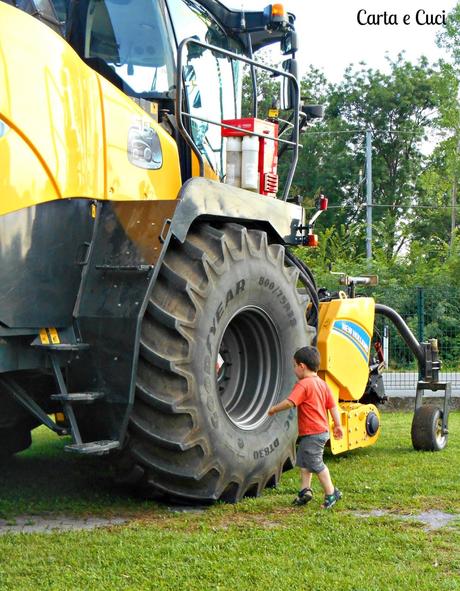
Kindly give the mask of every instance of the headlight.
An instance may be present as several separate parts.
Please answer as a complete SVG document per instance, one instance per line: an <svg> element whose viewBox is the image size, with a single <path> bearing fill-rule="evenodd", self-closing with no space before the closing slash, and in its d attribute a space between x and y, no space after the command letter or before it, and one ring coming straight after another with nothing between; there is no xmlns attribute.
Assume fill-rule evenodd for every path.
<svg viewBox="0 0 460 591"><path fill-rule="evenodd" d="M162 152L160 140L158 135L148 122L142 122L142 124L130 127L128 134L128 159L134 165L144 169L155 170L161 168L162 164Z"/></svg>

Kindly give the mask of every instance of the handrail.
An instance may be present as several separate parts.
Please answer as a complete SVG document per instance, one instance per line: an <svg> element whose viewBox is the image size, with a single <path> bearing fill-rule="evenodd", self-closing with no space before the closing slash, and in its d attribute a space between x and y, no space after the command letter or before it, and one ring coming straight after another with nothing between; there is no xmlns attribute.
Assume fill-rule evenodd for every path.
<svg viewBox="0 0 460 591"><path fill-rule="evenodd" d="M184 50L188 45L193 44L231 58L270 72L276 76L283 76L292 81L294 93L294 122L292 137L292 141L276 138L272 136L244 130L245 134L261 137L284 144L293 146L292 158L283 193L283 201L287 200L298 160L299 145L299 121L300 99L300 88L297 78L289 73L258 62L254 60L206 43L201 42L194 38L186 38L180 44L178 49L176 79L176 113L179 130L184 139L198 160L200 176L204 176L204 164L203 157L196 144L184 124L184 117L198 120L225 128L241 130L241 128L199 117L183 110L184 98L184 82L182 74L184 60L183 59Z"/></svg>

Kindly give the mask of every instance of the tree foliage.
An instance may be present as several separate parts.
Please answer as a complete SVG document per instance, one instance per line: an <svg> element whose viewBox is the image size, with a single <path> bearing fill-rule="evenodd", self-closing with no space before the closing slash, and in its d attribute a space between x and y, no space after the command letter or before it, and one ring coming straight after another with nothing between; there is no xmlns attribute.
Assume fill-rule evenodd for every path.
<svg viewBox="0 0 460 591"><path fill-rule="evenodd" d="M321 192L329 197L330 209L319 218L315 231L319 236L319 246L315 248L298 248L294 251L312 270L318 285L333 290L339 289L337 276L330 271L354 275L370 273L379 275L379 286L371 291L376 299L397 309L416 333L418 325L416 302L417 289L424 288L426 313L425 338L440 338L442 356L450 367L458 367L460 300L460 239L455 211L460 163L460 121L459 98L460 64L460 3L449 16L447 25L438 42L450 52L450 60L431 65L424 57L416 63L407 62L403 54L388 62L385 72L369 68L363 63L347 69L337 85L328 81L322 72L311 66L301 78L301 92L304 103L322 104L326 107L324 121L310 124L301 141L303 145L291 193L299 196L307 211L307 218L314 213L316 200ZM371 262L365 259L366 222L365 131L370 129L372 140L373 213L373 254ZM259 78L260 116L264 116L279 91L278 82L263 73ZM401 361L413 365L412 357L401 344ZM280 161L279 169L282 175L287 170L287 162Z"/></svg>
<svg viewBox="0 0 460 591"><path fill-rule="evenodd" d="M370 129L372 136L373 222L380 231L375 233L376 245L385 249L389 260L407 244L414 211L423 193L418 181L426 160L422 148L429 131L437 125L439 95L435 91L443 74L440 70L429 66L424 58L416 65L407 62L401 54L395 61L389 60L389 72L385 73L364 67L348 68L341 83L327 86L326 103L326 117L321 129L324 134L307 131L296 183L313 196L320 188L330 196L332 204L339 207L322 220L327 226L334 222L350 228L365 220L365 132ZM364 252L364 233L357 230L356 235Z"/></svg>
<svg viewBox="0 0 460 591"><path fill-rule="evenodd" d="M413 64L402 54L388 61L385 71L369 68L363 63L348 67L340 83L330 83L319 69L310 66L301 78L301 94L304 104L325 104L325 119L311 124L301 139L302 146L291 194L299 196L309 214L313 214L317 197L321 192L329 197L330 209L319 218L316 230L320 235L320 247L307 256L317 275L326 279L328 266L347 272L378 271L387 285L457 284L460 277L459 235L452 212L460 165L460 122L458 96L460 69L460 9L458 5L449 16L448 25L438 41L451 52L451 61L431 64L424 58ZM370 130L372 139L373 219L373 259L370 263L365 259L366 215L365 130ZM279 82L266 73L258 74L259 92L259 115L265 117L270 106L279 94ZM244 93L247 113L251 112L250 83L246 77ZM287 169L288 151L280 161L279 170L282 177ZM270 54L264 54L263 61L270 63Z"/></svg>

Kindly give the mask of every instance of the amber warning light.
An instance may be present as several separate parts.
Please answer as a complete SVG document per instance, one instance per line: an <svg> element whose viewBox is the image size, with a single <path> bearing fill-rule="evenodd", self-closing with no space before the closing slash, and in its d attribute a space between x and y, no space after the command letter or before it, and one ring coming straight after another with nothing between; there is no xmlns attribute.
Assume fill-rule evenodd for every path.
<svg viewBox="0 0 460 591"><path fill-rule="evenodd" d="M264 11L265 25L268 30L274 30L283 29L288 26L289 21L284 5L279 3L271 4L265 7Z"/></svg>
<svg viewBox="0 0 460 591"><path fill-rule="evenodd" d="M272 18L275 17L284 17L286 13L285 14L285 9L283 5L284 4L273 4L272 7Z"/></svg>

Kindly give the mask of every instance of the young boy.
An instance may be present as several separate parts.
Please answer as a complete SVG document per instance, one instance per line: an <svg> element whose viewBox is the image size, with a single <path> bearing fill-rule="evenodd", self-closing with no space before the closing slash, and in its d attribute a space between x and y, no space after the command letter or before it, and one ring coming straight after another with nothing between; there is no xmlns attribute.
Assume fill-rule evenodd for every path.
<svg viewBox="0 0 460 591"><path fill-rule="evenodd" d="M311 487L312 472L317 475L325 494L325 498L322 508L329 509L342 497L341 493L332 483L329 471L323 461L323 453L325 445L329 439L329 426L327 410L331 412L334 423L333 433L335 438L340 439L344 436L340 423L340 418L335 401L329 388L325 382L316 375L320 364L319 351L314 347L307 346L300 349L294 354L294 371L298 381L287 398L267 411L270 416L296 405L298 414L298 428L300 440L298 447L296 464L301 470L301 488L293 504L298 505L304 505L312 499L313 495Z"/></svg>

